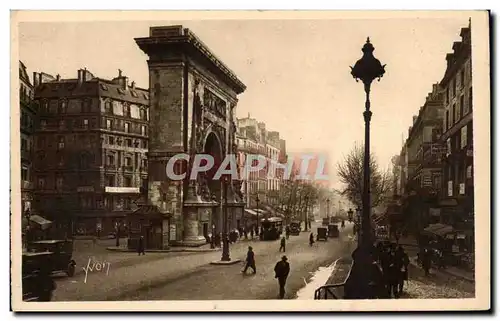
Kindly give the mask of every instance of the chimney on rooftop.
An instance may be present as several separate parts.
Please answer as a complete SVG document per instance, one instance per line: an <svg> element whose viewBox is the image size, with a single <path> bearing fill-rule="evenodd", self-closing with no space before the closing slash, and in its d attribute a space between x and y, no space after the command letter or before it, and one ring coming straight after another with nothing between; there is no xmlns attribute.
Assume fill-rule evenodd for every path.
<svg viewBox="0 0 500 321"><path fill-rule="evenodd" d="M56 81L60 81L61 79L60 75L58 73L56 76Z"/></svg>
<svg viewBox="0 0 500 321"><path fill-rule="evenodd" d="M131 88L135 90L135 81L132 81L131 84Z"/></svg>
<svg viewBox="0 0 500 321"><path fill-rule="evenodd" d="M80 69L78 71L78 77L77 81L78 85L81 85L83 83L84 77L84 70Z"/></svg>

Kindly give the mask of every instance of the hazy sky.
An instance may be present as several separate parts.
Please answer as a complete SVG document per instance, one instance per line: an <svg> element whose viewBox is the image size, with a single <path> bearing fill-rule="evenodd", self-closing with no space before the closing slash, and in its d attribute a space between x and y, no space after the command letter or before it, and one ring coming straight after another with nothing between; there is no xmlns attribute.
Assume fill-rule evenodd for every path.
<svg viewBox="0 0 500 321"><path fill-rule="evenodd" d="M382 166L389 166L391 157L400 152L403 134L405 138L413 116L417 113L433 83L440 81L445 71L445 54L452 51L453 42L459 40L460 28L468 26L468 19L420 19L339 20L237 20L118 22L48 23L20 23L20 58L26 65L30 74L34 71L42 71L65 78L77 78L77 69L87 67L96 77L111 78L117 76L119 68L140 87L148 87L147 56L136 46L133 37L148 37L150 26L181 24L195 32L202 40L247 86L246 92L239 96L237 117L251 116L265 122L268 130L278 130L292 152L315 151L329 153L330 173L335 174L334 166L349 152L355 141L364 141L364 127L362 115L364 107L363 86L351 77L350 68L362 55L361 49L368 35L375 47L375 55L386 67L386 74L382 80L372 85L372 120L371 143L372 149ZM332 184L338 188L338 183L333 175Z"/></svg>

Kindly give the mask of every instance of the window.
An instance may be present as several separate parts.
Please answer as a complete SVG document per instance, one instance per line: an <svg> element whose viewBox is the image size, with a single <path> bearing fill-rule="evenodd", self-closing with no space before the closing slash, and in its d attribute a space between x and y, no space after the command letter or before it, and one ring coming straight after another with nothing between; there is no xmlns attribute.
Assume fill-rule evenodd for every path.
<svg viewBox="0 0 500 321"><path fill-rule="evenodd" d="M130 123L125 123L124 129L126 133L129 133L130 131Z"/></svg>
<svg viewBox="0 0 500 321"><path fill-rule="evenodd" d="M61 190L63 187L63 177L59 176L56 179L56 189Z"/></svg>
<svg viewBox="0 0 500 321"><path fill-rule="evenodd" d="M124 183L125 187L132 187L132 178L129 176L125 176L124 179Z"/></svg>
<svg viewBox="0 0 500 321"><path fill-rule="evenodd" d="M463 87L465 83L465 69L462 69L460 73L460 87Z"/></svg>
<svg viewBox="0 0 500 321"><path fill-rule="evenodd" d="M65 127L65 120L59 120L59 129L64 129Z"/></svg>
<svg viewBox="0 0 500 321"><path fill-rule="evenodd" d="M130 108L128 105L124 105L123 108L123 112L124 116L129 117L131 117Z"/></svg>
<svg viewBox="0 0 500 321"><path fill-rule="evenodd" d="M38 180L38 188L43 190L45 187L45 178L43 177L39 177Z"/></svg>
<svg viewBox="0 0 500 321"><path fill-rule="evenodd" d="M146 134L146 126L142 125L141 128L141 135L145 136Z"/></svg>
<svg viewBox="0 0 500 321"><path fill-rule="evenodd" d="M465 109L464 102L464 95L461 95L459 103L460 109L460 115L459 113L460 120L464 115L464 107Z"/></svg>
<svg viewBox="0 0 500 321"><path fill-rule="evenodd" d="M107 165L115 165L115 159L114 155L108 155L107 158Z"/></svg>
<svg viewBox="0 0 500 321"><path fill-rule="evenodd" d="M454 98L456 94L457 84L456 78L454 78L452 84L453 96Z"/></svg>
<svg viewBox="0 0 500 321"><path fill-rule="evenodd" d="M113 175L107 175L106 178L106 186L113 187L115 184L115 176Z"/></svg>
<svg viewBox="0 0 500 321"><path fill-rule="evenodd" d="M113 110L112 103L111 101L106 101L105 104L105 113L109 114L113 114Z"/></svg>
<svg viewBox="0 0 500 321"><path fill-rule="evenodd" d="M126 146L127 147L132 147L132 140L131 139L127 139L125 140Z"/></svg>
<svg viewBox="0 0 500 321"><path fill-rule="evenodd" d="M108 130L112 130L112 124L113 126L112 120L107 119L106 122L106 129Z"/></svg>
<svg viewBox="0 0 500 321"><path fill-rule="evenodd" d="M28 149L28 142L25 138L21 138L21 150L23 151L27 151Z"/></svg>
<svg viewBox="0 0 500 321"><path fill-rule="evenodd" d="M87 120L89 119L83 119L83 128L86 129L88 128L89 121Z"/></svg>
<svg viewBox="0 0 500 321"><path fill-rule="evenodd" d="M148 142L149 141L145 140L143 142L143 148L146 149L148 148Z"/></svg>
<svg viewBox="0 0 500 321"><path fill-rule="evenodd" d="M125 160L125 166L132 166L132 159L130 157L126 157Z"/></svg>
<svg viewBox="0 0 500 321"><path fill-rule="evenodd" d="M126 210L130 210L131 208L131 199L129 198L124 198L124 209Z"/></svg>
<svg viewBox="0 0 500 321"><path fill-rule="evenodd" d="M115 143L114 137L113 136L109 136L108 139L109 146L110 145L114 145Z"/></svg>
<svg viewBox="0 0 500 321"><path fill-rule="evenodd" d="M468 106L468 112L472 112L473 108L473 98L472 87L469 88L468 103L469 101Z"/></svg>
<svg viewBox="0 0 500 321"><path fill-rule="evenodd" d="M60 138L59 136L58 149L63 149L65 145L64 141L64 137L61 136Z"/></svg>
<svg viewBox="0 0 500 321"><path fill-rule="evenodd" d="M64 155L61 153L57 153L57 158L58 166L63 166L64 164Z"/></svg>
<svg viewBox="0 0 500 321"><path fill-rule="evenodd" d="M47 121L45 120L41 120L40 123L41 129L46 129L47 125Z"/></svg>
<svg viewBox="0 0 500 321"><path fill-rule="evenodd" d="M60 101L58 111L59 115L60 114L66 113L67 106L67 102L65 100L61 100L63 101Z"/></svg>
<svg viewBox="0 0 500 321"><path fill-rule="evenodd" d="M460 148L462 149L467 146L467 125L461 128L461 135Z"/></svg>
<svg viewBox="0 0 500 321"><path fill-rule="evenodd" d="M452 109L452 123L453 125L456 121L456 104L453 104Z"/></svg>
<svg viewBox="0 0 500 321"><path fill-rule="evenodd" d="M21 169L21 175L22 181L29 181L28 170L28 168L24 166Z"/></svg>

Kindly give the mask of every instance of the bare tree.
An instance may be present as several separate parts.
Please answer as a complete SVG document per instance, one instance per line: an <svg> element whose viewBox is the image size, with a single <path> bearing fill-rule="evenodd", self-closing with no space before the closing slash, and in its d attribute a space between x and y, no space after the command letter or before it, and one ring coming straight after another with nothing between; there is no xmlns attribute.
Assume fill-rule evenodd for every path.
<svg viewBox="0 0 500 321"><path fill-rule="evenodd" d="M362 205L363 181L364 169L363 171L364 149L360 144L356 143L350 153L345 158L343 162L339 163L337 172L340 178L340 182L344 184L344 188L338 191L340 195L345 197L356 206L361 207ZM387 201L386 197L393 188L393 182L391 174L389 170L385 171L381 170L373 155L370 155L370 164L371 206L376 207Z"/></svg>

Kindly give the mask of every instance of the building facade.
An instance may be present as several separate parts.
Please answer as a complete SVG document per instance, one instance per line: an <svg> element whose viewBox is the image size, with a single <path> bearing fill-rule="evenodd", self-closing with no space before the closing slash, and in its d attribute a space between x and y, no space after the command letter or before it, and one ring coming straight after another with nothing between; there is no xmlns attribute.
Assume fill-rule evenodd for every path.
<svg viewBox="0 0 500 321"><path fill-rule="evenodd" d="M21 206L22 212L31 211L31 209L33 198L33 191L34 187L33 180L34 179L32 163L33 158L34 140L34 126L36 119L36 108L33 99L34 95L33 86L29 78L26 66L19 60L19 77L20 83L19 88L20 110L20 144L21 174Z"/></svg>
<svg viewBox="0 0 500 321"><path fill-rule="evenodd" d="M248 155L259 155L266 159L266 165L262 171L245 173L242 187L242 191L246 200L247 207L257 207L256 200L258 196L261 205L279 206L280 190L283 183L284 175L284 169L274 164L287 164L286 140L281 139L278 131L267 131L264 123L256 120L248 115L248 117L238 119L238 138L237 142L239 147L238 161L243 166L245 163ZM268 175L269 171L274 172L274 175Z"/></svg>
<svg viewBox="0 0 500 321"><path fill-rule="evenodd" d="M474 207L473 134L473 101L471 51L471 24L466 28L462 28L460 33L461 41L453 43L453 52L446 55L447 66L444 76L440 84L445 92L444 104L445 116L442 123L443 129L442 142L446 147L446 152L444 157L441 202L441 219L443 223L451 224L458 228L467 230L472 233L473 229Z"/></svg>
<svg viewBox="0 0 500 321"><path fill-rule="evenodd" d="M148 148L149 91L136 87L134 82L130 83L120 70L116 78L109 80L98 78L86 69L79 69L75 79L62 79L59 75L54 78L41 73L34 73L35 100L40 110L35 133L35 164L36 188L35 199L36 209L45 217L54 220L56 226L76 234L93 234L98 230L106 233L122 226L124 217L134 209L135 203L140 197L140 188L145 184L147 177L146 152Z"/></svg>
<svg viewBox="0 0 500 321"><path fill-rule="evenodd" d="M419 114L413 117L413 123L408 132L408 137L405 143L404 150L404 161L402 165L405 169L404 174L404 192L399 195L403 196L404 214L410 217L409 221L411 226L416 227L419 231L433 221L430 215L436 213L433 209L439 207L438 201L438 197L441 187L441 170L442 166L441 157L443 150L440 138L443 130L441 126L444 112L443 99L443 92L438 84L434 84L431 92L427 96L424 104L419 110ZM402 158L400 154L399 161L401 164Z"/></svg>

